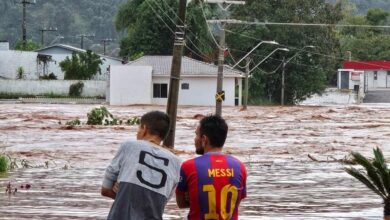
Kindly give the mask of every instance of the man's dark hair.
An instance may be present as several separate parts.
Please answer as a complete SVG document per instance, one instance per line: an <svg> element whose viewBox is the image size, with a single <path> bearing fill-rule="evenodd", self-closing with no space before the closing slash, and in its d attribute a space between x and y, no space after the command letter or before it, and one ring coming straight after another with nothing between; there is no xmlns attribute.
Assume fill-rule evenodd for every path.
<svg viewBox="0 0 390 220"><path fill-rule="evenodd" d="M224 144L226 139L228 130L228 126L225 121L224 119L219 116L212 115L204 118L200 121L200 125L199 129L201 135L206 135L208 138L211 146L216 147L223 147Z"/></svg>
<svg viewBox="0 0 390 220"><path fill-rule="evenodd" d="M165 138L169 130L170 122L169 116L165 113L160 111L152 111L147 113L142 116L140 121L141 125L145 125L148 129L149 133L153 135L158 135L161 139Z"/></svg>

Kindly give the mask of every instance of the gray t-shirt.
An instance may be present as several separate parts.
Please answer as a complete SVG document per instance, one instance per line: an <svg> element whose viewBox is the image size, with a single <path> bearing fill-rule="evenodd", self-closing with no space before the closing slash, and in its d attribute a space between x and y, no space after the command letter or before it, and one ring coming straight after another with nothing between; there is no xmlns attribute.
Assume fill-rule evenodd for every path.
<svg viewBox="0 0 390 220"><path fill-rule="evenodd" d="M180 177L180 161L178 157L166 149L157 146L147 141L130 141L122 144L116 155L106 170L102 186L106 188L111 188L116 180L119 184L119 190L117 194L108 216L108 220L128 220L132 219L137 220L161 220L165 206L175 189Z"/></svg>

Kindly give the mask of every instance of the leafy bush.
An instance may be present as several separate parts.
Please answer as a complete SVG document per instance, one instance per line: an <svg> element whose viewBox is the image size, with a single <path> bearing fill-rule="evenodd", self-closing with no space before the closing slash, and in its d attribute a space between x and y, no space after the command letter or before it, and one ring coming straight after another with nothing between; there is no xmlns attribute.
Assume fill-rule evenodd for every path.
<svg viewBox="0 0 390 220"><path fill-rule="evenodd" d="M140 123L140 118L138 117L135 117L128 119L126 122L127 125L139 125Z"/></svg>
<svg viewBox="0 0 390 220"><path fill-rule="evenodd" d="M40 77L40 79L45 80L57 80L57 76L53 73L48 74L50 75L44 75Z"/></svg>
<svg viewBox="0 0 390 220"><path fill-rule="evenodd" d="M113 116L106 108L102 106L103 107L92 109L90 113L87 114L88 119L87 122L88 125L102 125L104 120L107 119L112 119L113 117Z"/></svg>
<svg viewBox="0 0 390 220"><path fill-rule="evenodd" d="M8 167L8 158L4 155L0 155L0 173L3 173L7 171Z"/></svg>
<svg viewBox="0 0 390 220"><path fill-rule="evenodd" d="M84 85L84 83L80 81L76 83L71 85L69 89L69 96L76 97L80 97L82 93Z"/></svg>
<svg viewBox="0 0 390 220"><path fill-rule="evenodd" d="M113 116L106 108L102 106L103 107L92 109L90 113L87 114L88 119L87 122L88 125L120 125L122 124L122 120L113 117Z"/></svg>
<svg viewBox="0 0 390 220"><path fill-rule="evenodd" d="M81 121L78 119L73 119L75 120L68 121L67 120L66 125L81 125Z"/></svg>
<svg viewBox="0 0 390 220"><path fill-rule="evenodd" d="M17 79L24 79L25 74L24 71L23 67L21 66L17 68Z"/></svg>

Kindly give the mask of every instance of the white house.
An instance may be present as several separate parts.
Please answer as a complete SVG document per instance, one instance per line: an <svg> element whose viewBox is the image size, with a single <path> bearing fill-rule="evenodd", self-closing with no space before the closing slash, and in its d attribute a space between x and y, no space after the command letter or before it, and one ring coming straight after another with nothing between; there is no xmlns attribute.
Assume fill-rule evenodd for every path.
<svg viewBox="0 0 390 220"><path fill-rule="evenodd" d="M363 87L365 91L376 89L386 88L390 88L390 61L346 61L343 65L343 69L340 69L338 75L338 85L339 89L357 89L357 87Z"/></svg>
<svg viewBox="0 0 390 220"><path fill-rule="evenodd" d="M68 57L71 58L72 54L82 52L86 52L86 50L67 45L59 44L55 44L57 45L52 45L41 49L35 50L39 55L46 56L51 56L51 61L47 65L47 73L54 73L58 79L64 79L64 74L60 68L59 63L64 60ZM122 60L117 58L106 56L107 55L98 54L101 58L103 62L101 66L101 70L102 74L100 75L98 74L94 76L94 80L106 80L109 66L114 65L122 65Z"/></svg>
<svg viewBox="0 0 390 220"><path fill-rule="evenodd" d="M166 105L167 101L172 60L172 56L145 56L124 66L111 66L108 91L109 103L113 105L150 104ZM179 96L178 105L185 105L210 106L215 105L215 97L216 91L218 66L203 62L187 57L183 57L182 60ZM241 98L242 72L236 71L225 65L224 71L223 88L225 92L225 100L222 105L228 106L241 105Z"/></svg>

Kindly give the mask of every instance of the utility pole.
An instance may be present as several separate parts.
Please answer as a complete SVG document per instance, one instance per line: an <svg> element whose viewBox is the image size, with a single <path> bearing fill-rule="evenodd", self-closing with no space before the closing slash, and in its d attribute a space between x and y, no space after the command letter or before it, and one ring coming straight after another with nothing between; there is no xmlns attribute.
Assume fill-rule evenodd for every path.
<svg viewBox="0 0 390 220"><path fill-rule="evenodd" d="M81 38L81 42L80 47L82 50L84 46L84 37L95 37L95 35L92 35L82 34L77 36Z"/></svg>
<svg viewBox="0 0 390 220"><path fill-rule="evenodd" d="M222 103L225 99L225 95L223 89L223 81L224 75L223 77L224 63L224 54L226 46L225 45L225 26L228 22L229 21L225 21L219 20L218 23L220 23L221 27L219 38L219 45L218 66L217 85L217 89L215 97L216 101L216 108L215 115L220 116L222 116ZM210 3L217 3L220 8L224 11L224 16L228 15L227 11L230 6L234 4L245 4L245 1L239 1L219 0L205 0L205 2Z"/></svg>
<svg viewBox="0 0 390 220"><path fill-rule="evenodd" d="M113 40L109 38L106 38L101 40L103 42L103 46L104 52L103 50L103 55L106 55L106 44L109 42L113 41Z"/></svg>
<svg viewBox="0 0 390 220"><path fill-rule="evenodd" d="M284 98L285 82L285 70L286 64L285 57L283 57L282 70L282 75L281 90L281 106L285 105L284 104Z"/></svg>
<svg viewBox="0 0 390 220"><path fill-rule="evenodd" d="M246 68L244 82L245 89L243 102L243 106L242 110L246 110L247 108L248 97L249 89L249 79L248 81L249 76L250 66L249 67L250 62L250 58L248 57L244 58L246 59Z"/></svg>
<svg viewBox="0 0 390 220"><path fill-rule="evenodd" d="M174 146L175 135L176 123L177 110L179 91L180 76L182 60L183 48L185 44L185 21L187 0L180 0L179 5L178 14L178 18L176 26L174 44L172 60L171 69L170 81L169 86L169 92L167 104L167 114L169 115L171 123L169 129L168 134L163 143L163 145L169 148L173 148Z"/></svg>
<svg viewBox="0 0 390 220"><path fill-rule="evenodd" d="M50 27L48 28L44 28L40 29L41 33L41 45L44 46L44 32L49 31L53 31L53 32L58 30L55 26L55 28Z"/></svg>
<svg viewBox="0 0 390 220"><path fill-rule="evenodd" d="M26 5L30 4L34 4L37 2L34 0L29 1L27 0L21 0L23 1L18 4L22 4L23 10L22 27L22 39L23 49L26 49L27 43L27 36L26 25L27 27L26 20Z"/></svg>
<svg viewBox="0 0 390 220"><path fill-rule="evenodd" d="M218 65L217 86L216 101L216 110L215 114L218 116L222 116L222 103L224 99L223 82L223 76L224 62L225 42L225 35L224 24L221 24L220 37L219 42L219 46Z"/></svg>

